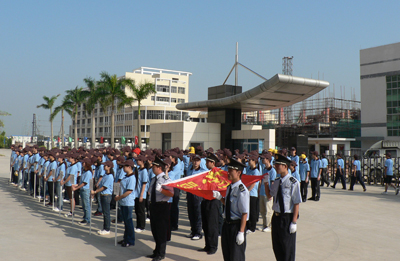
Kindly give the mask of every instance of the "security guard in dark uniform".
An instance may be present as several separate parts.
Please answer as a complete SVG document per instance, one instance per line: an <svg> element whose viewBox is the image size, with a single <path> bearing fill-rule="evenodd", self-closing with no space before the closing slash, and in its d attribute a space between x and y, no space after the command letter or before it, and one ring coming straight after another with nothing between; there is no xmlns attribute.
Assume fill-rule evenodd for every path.
<svg viewBox="0 0 400 261"><path fill-rule="evenodd" d="M274 163L277 174L281 175L276 179L269 189L268 182L264 183L266 193L269 198L273 197L274 199L273 208L274 212L271 225L273 251L277 260L295 260L295 251L296 239L297 221L299 213L299 204L302 200L300 189L300 185L298 181L288 173L288 169L291 162L288 158L280 154L276 154Z"/></svg>
<svg viewBox="0 0 400 261"><path fill-rule="evenodd" d="M202 227L204 232L205 246L204 248L197 250L199 251L203 251L210 255L215 254L218 248L219 224L219 210L221 202L216 199L208 200L204 199L201 203L201 209ZM208 153L206 159L206 165L208 169L212 170L217 162L219 162L218 158L212 153Z"/></svg>
<svg viewBox="0 0 400 261"><path fill-rule="evenodd" d="M170 180L164 173L165 167L166 165L160 158L156 157L153 163L152 170L156 176L152 178L151 183L149 187L150 203L150 217L151 229L156 246L154 251L152 255L146 256L156 261L161 260L165 258L166 248L166 244L170 237L170 231L169 227L170 221L170 205L168 202L174 194L173 188L162 185Z"/></svg>
<svg viewBox="0 0 400 261"><path fill-rule="evenodd" d="M246 244L245 235L246 223L248 220L250 196L246 186L242 183L241 178L245 165L231 158L228 167L228 178L231 182L227 189L225 198L222 197L219 191L213 191L214 198L221 200L225 205L225 220L222 229L221 242L224 261L245 260L245 254Z"/></svg>

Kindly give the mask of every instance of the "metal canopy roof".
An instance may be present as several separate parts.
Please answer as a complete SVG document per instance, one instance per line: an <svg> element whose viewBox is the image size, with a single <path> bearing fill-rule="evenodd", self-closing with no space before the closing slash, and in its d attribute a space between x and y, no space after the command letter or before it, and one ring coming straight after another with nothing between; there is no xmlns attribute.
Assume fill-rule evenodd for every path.
<svg viewBox="0 0 400 261"><path fill-rule="evenodd" d="M240 109L244 112L249 111L272 110L292 105L308 98L319 92L329 86L329 82L325 81L292 76L288 75L276 74L275 76L254 88L245 92L236 95L218 99L184 103L175 105L178 110L187 110L206 111L210 108L218 108L225 109L229 108L236 109Z"/></svg>

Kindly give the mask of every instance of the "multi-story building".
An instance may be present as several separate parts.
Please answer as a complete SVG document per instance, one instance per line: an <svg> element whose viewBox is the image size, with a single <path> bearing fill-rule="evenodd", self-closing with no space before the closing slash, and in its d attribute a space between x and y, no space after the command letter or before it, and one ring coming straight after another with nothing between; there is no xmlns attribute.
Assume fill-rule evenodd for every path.
<svg viewBox="0 0 400 261"><path fill-rule="evenodd" d="M126 72L123 77L135 80L136 84L148 82L154 83L156 92L141 102L141 121L140 126L142 142L147 144L150 137L150 127L152 123L161 123L179 121L187 121L191 117L197 117L199 113L178 110L174 107L179 103L184 103L188 101L189 93L189 78L192 73L188 72L154 68L146 67L141 67L130 72ZM130 106L126 106L120 110L115 112L115 138L120 139L123 137L133 140L134 136L137 136L137 129L138 105L136 101ZM97 139L104 138L110 138L111 134L111 107L105 113L98 103L95 108L96 136ZM85 110L85 103L78 109L78 118L77 122L78 128L78 137L83 139L84 137L91 138L91 117ZM126 94L131 97L134 96L129 89L125 89ZM70 133L74 134L74 125L70 126Z"/></svg>
<svg viewBox="0 0 400 261"><path fill-rule="evenodd" d="M361 92L361 132L362 150L368 149L371 145L380 140L399 140L400 132L400 43L391 44L360 50L360 70Z"/></svg>

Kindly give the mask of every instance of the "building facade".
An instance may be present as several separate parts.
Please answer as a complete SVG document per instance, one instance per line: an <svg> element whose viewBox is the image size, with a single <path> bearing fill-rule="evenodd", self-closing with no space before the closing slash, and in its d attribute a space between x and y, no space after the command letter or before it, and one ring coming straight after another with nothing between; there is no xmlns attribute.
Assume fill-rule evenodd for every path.
<svg viewBox="0 0 400 261"><path fill-rule="evenodd" d="M155 84L156 93L151 95L146 99L141 102L141 120L140 127L142 142L148 144L150 137L151 124L160 123L186 121L192 117L196 117L200 113L176 110L175 106L179 103L184 103L188 101L189 93L189 77L193 74L188 72L145 67L141 67L130 72L126 72L123 77L133 79L137 85L143 83L149 82ZM137 131L138 105L135 101L131 106L126 106L120 110L115 110L115 139L121 140L123 136L128 140L134 140L134 136L138 136ZM95 108L95 123L96 127L95 131L97 140L104 139L109 139L111 136L111 108L104 112L98 103ZM78 132L78 137L84 140L85 137L91 140L91 116L85 110L85 103L78 110L78 117L77 122ZM134 96L130 90L126 88L125 92L130 97ZM74 134L74 121L70 128L70 133Z"/></svg>
<svg viewBox="0 0 400 261"><path fill-rule="evenodd" d="M400 43L391 44L360 50L360 71L361 93L361 135L360 139L362 143L362 150L368 149L371 145L380 140L400 140Z"/></svg>

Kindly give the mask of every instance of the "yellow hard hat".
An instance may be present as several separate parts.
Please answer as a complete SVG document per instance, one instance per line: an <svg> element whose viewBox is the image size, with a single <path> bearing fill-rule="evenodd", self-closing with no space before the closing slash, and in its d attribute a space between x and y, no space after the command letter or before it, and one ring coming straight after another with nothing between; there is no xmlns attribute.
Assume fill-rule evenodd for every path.
<svg viewBox="0 0 400 261"><path fill-rule="evenodd" d="M274 150L275 149L269 148L268 152L273 152Z"/></svg>
<svg viewBox="0 0 400 261"><path fill-rule="evenodd" d="M194 154L195 154L195 150L194 147L190 147L189 149L189 153Z"/></svg>
<svg viewBox="0 0 400 261"><path fill-rule="evenodd" d="M302 159L306 159L306 155L305 154L301 154L300 158Z"/></svg>
<svg viewBox="0 0 400 261"><path fill-rule="evenodd" d="M276 154L278 153L278 150L276 149L274 149L273 153Z"/></svg>

